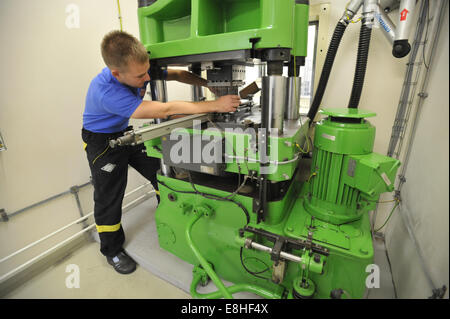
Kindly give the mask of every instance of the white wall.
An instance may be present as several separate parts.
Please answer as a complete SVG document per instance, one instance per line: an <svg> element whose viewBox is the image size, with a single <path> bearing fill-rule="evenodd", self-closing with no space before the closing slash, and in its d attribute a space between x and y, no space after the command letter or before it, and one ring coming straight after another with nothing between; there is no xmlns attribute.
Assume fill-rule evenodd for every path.
<svg viewBox="0 0 450 319"><path fill-rule="evenodd" d="M420 244L426 263L436 286L448 285L449 266L448 261L449 222L448 217L449 205L448 188L448 142L449 136L448 113L449 102L448 97L448 8L429 84L428 97L423 105L409 165L406 174L407 182L402 191L402 203L400 211L395 212L387 227L381 231L386 232L386 243L393 270L393 276L399 298L425 298L431 296L431 290L421 266L419 258L401 217L408 213L411 218L412 230ZM409 56L401 59L394 58L391 53L391 48L380 29L374 29L372 33L366 76L359 108L375 111L378 117L368 119L377 128L374 151L383 154L387 153L392 127L396 112ZM347 27L341 43L321 106L325 107L346 107L350 96L355 65L360 24L352 24ZM320 1L311 0L311 4L330 3L329 34L330 40L336 24L344 11L347 0ZM381 227L393 205L388 203L379 205L375 228ZM381 196L381 200L392 200L392 194L388 193ZM420 0L413 18L417 22ZM410 36L410 41L414 40L415 24ZM394 22L397 11L389 14ZM433 7L438 2L430 1Z"/></svg>
<svg viewBox="0 0 450 319"><path fill-rule="evenodd" d="M110 0L50 0L28 1L1 0L0 5L0 37L2 45L0 53L0 68L2 72L0 79L0 129L8 147L7 151L0 152L0 207L11 213L56 194L67 190L72 186L89 182L90 174L81 139L82 116L87 88L92 79L104 66L100 52L100 40L110 30L119 29L117 2ZM73 195L66 195L54 201L12 217L9 222L0 222L0 259L78 218L79 214ZM14 267L36 255L56 242L81 229L79 224L62 234L7 262L0 264L0 276ZM121 1L124 30L138 37L137 1ZM66 27L66 20L70 13L65 13L69 3L79 6L80 28L70 29ZM88 186L81 191L80 196L85 215L93 210L92 187ZM130 168L128 191L144 183L145 179Z"/></svg>
<svg viewBox="0 0 450 319"><path fill-rule="evenodd" d="M386 154L397 105L403 80L407 58L397 59L391 55L392 47L378 28L374 28L372 33L365 80L360 102L359 108L370 110L377 113L376 117L368 119L376 128L376 135L374 151L382 154ZM350 98L355 68L360 29L361 23L351 24L347 27L338 50L321 105L322 108L347 107ZM327 51L329 42L336 26L343 13L348 0L335 0L331 1L311 0L311 5L326 3L330 3L328 40L326 45ZM320 73L315 75L317 82L320 77Z"/></svg>
<svg viewBox="0 0 450 319"><path fill-rule="evenodd" d="M402 204L390 222L386 231L386 243L391 261L394 279L397 285L397 293L400 298L426 298L431 296L431 286L425 274L427 271L436 288L447 287L446 298L448 298L449 276L449 128L449 116L449 14L447 6L443 24L430 73L428 86L425 91L428 95L420 109L415 136L412 145L410 159L405 173L406 181L402 190ZM407 224L416 238L423 259L423 265L413 241L408 233Z"/></svg>

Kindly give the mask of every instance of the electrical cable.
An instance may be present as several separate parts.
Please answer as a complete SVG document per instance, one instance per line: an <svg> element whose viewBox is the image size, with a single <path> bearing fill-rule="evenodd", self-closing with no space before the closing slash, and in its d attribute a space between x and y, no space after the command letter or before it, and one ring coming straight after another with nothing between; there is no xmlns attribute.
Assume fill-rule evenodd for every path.
<svg viewBox="0 0 450 319"><path fill-rule="evenodd" d="M426 49L426 45L428 36L429 24L430 19L429 16L429 0L425 0L425 4L427 8L426 23L426 29L425 34L424 41L422 49L422 57L424 65L428 71L429 68L429 65L426 64L425 53Z"/></svg>
<svg viewBox="0 0 450 319"><path fill-rule="evenodd" d="M236 157L236 163L238 167L238 186L236 190L229 195L228 195L224 198L230 198L236 195L245 184L248 178L248 175L245 176L242 184L240 183L241 177L241 167L239 161L238 163L236 152L233 144L232 143L231 147L233 151L233 156ZM215 128L221 132L222 138L226 143L228 139L226 139L223 131L220 127L216 126L214 122L213 123L209 117L208 120ZM247 161L246 162L244 158L244 162L246 166L248 174L249 172L250 174L250 169L249 169ZM253 172L251 177L253 178Z"/></svg>
<svg viewBox="0 0 450 319"><path fill-rule="evenodd" d="M158 181L159 184L175 192L187 194L196 194L209 199L221 201L229 201L235 204L240 207L246 216L247 222L245 226L249 224L250 220L250 216L248 212L245 207L241 204L231 199L227 199L213 194L209 194L198 191L192 181L189 170L187 171L190 181L191 185L194 190L193 192L189 191L182 191L176 190L170 187L162 181ZM268 280L270 279L258 275L258 273L253 272L246 267L242 258L242 252L243 248L241 246L240 251L240 257L241 263L244 269L250 274L261 279ZM263 272L270 270L268 269L264 270ZM262 261L257 259L263 263Z"/></svg>
<svg viewBox="0 0 450 319"><path fill-rule="evenodd" d="M264 270L256 272L252 272L255 274L260 274L265 272L269 270L270 270L270 266L269 266L264 262L260 259L255 257L247 257L243 258L243 262L244 261L251 259L255 259L257 261L261 262L266 268Z"/></svg>
<svg viewBox="0 0 450 319"><path fill-rule="evenodd" d="M375 203L386 203L395 202L398 200L389 200L387 201L379 201Z"/></svg>
<svg viewBox="0 0 450 319"><path fill-rule="evenodd" d="M216 195L208 194L203 193L198 191L195 186L195 185L192 180L191 175L189 171L187 171L189 178L190 183L193 189L195 190L196 194L198 194L206 198L209 198L209 196L215 196L219 197L218 200L231 200L229 199L224 197L220 197ZM244 269L250 274L254 276L265 280L269 280L270 279L260 276L258 276L258 273L253 272L248 269L245 265L242 257L243 247L241 247L240 250L240 257L241 263ZM244 211L245 212L247 217L248 217L247 221L248 221L246 226L248 225L249 221L249 217L248 212ZM262 272L269 270L267 269ZM240 207L243 208L243 207L244 206Z"/></svg>
<svg viewBox="0 0 450 319"><path fill-rule="evenodd" d="M296 60L295 56L293 57L294 61L294 93L296 102L296 106L298 110L300 106L299 104L297 90L297 83L296 78L297 80L296 68ZM296 145L300 151L304 154L308 154L310 151L310 143L308 135L305 131L304 134L304 135L306 139L307 146L307 150L305 152L296 142ZM301 114L299 117L301 128L303 125L301 118Z"/></svg>
<svg viewBox="0 0 450 319"><path fill-rule="evenodd" d="M92 161L92 165L94 165L97 159L99 158L106 153L106 152L109 148L110 147L109 144L108 145L104 151L100 154Z"/></svg>
<svg viewBox="0 0 450 319"><path fill-rule="evenodd" d="M232 199L226 199L222 197L212 194L205 193L197 191L184 191L176 190L172 188L162 181L158 181L158 183L174 192L188 194L197 194L209 199L221 201L228 201L233 203L242 209L242 210L246 216L246 217L247 222L246 224L247 226L250 221L250 216L246 208L240 203ZM195 190L195 185L194 188Z"/></svg>
<svg viewBox="0 0 450 319"><path fill-rule="evenodd" d="M189 171L186 171L188 175L189 181L194 191L193 192L185 191L181 191L175 190L163 182L158 180L159 184L160 184L175 192L189 194L196 194L209 199L221 201L229 201L237 205L243 211L246 216L246 220L247 222L245 226L249 225L250 220L250 216L246 208L241 204L231 199L235 195L239 192L239 191L245 184L248 178L248 175L245 176L242 184L240 183L241 175L241 168L239 163L237 162L238 167L239 181L237 189L229 195L223 197L198 191L193 182L192 177ZM253 272L246 267L243 260L242 255L243 248L241 246L240 251L240 260L243 267L248 273L252 275L261 279L268 280L270 279L257 275L263 273L271 269L268 267L260 272ZM217 129L221 132L222 136L226 141L223 130L216 126L215 123L208 119L211 124ZM232 145L233 155L236 156L234 145ZM267 266L264 262L257 258L253 257L262 263ZM247 167L247 171L250 172L246 160L245 163Z"/></svg>
<svg viewBox="0 0 450 319"><path fill-rule="evenodd" d="M187 194L196 194L209 199L221 201L229 201L235 204L242 209L246 217L247 222L245 226L249 224L250 220L250 216L246 208L241 204L229 198L225 198L219 196L198 191L193 182L189 171L187 171L189 178L190 183L194 190L193 192L189 191L182 191L176 190L170 187L162 181L158 181L159 184L175 192ZM250 274L261 279L268 280L270 279L260 276L257 275L267 271L271 268L268 267L264 270L260 272L253 272L246 267L243 260L242 255L243 248L241 246L240 251L240 257L241 263L244 269ZM266 265L263 261L255 257L253 257L262 263Z"/></svg>
<svg viewBox="0 0 450 319"><path fill-rule="evenodd" d="M269 280L271 279L261 276L257 275L261 273L262 273L268 270L269 270L269 266L268 268L261 272L253 272L246 267L243 260L243 247L241 247L240 250L240 257L241 263L244 269L251 275L264 280ZM253 257L260 261L263 262L255 257Z"/></svg>
<svg viewBox="0 0 450 319"><path fill-rule="evenodd" d="M255 257L251 257L257 260L264 264L267 268L259 272L253 272L247 268L244 262L243 255L243 247L240 247L240 258L241 264L245 271L247 271L250 275L267 281L271 279L258 275L271 269L261 260ZM245 184L248 178L248 175L246 175L243 181L234 192L221 199L226 200L231 200L232 197L236 195ZM227 142L222 129L216 126L214 122L212 122L208 117L208 121L217 129L221 132L223 139ZM188 170L188 174L191 185L196 192L204 197L204 193L199 193L192 181L191 176ZM239 183L241 178L241 170L240 163L237 161L236 163L238 167ZM233 156L237 158L236 152L233 143L231 147L233 151ZM248 174L250 172L247 161L246 162L244 158L244 162L246 166ZM248 212L244 211L248 218L247 226L249 222L249 217ZM253 178L253 172L251 176Z"/></svg>
<svg viewBox="0 0 450 319"><path fill-rule="evenodd" d="M312 177L317 176L317 172L313 172L310 176L307 181L308 183L310 181Z"/></svg>
<svg viewBox="0 0 450 319"><path fill-rule="evenodd" d="M388 263L389 269L392 275L392 267L391 262L389 256L388 250L386 249L386 245L384 241L385 249L386 258ZM391 280L394 292L394 298L397 299L398 299L397 291L393 276L391 276Z"/></svg>
<svg viewBox="0 0 450 319"><path fill-rule="evenodd" d="M120 31L123 31L122 20L120 5L120 4L119 0L117 0L117 3L119 16L118 16L120 24Z"/></svg>
<svg viewBox="0 0 450 319"><path fill-rule="evenodd" d="M376 204L381 203L389 203L398 201L398 199L383 201L373 201L365 199L365 201L371 202L374 203L378 203Z"/></svg>
<svg viewBox="0 0 450 319"><path fill-rule="evenodd" d="M377 232L381 230L387 223L393 214L393 213L399 204L400 202L398 199L397 201L390 213L388 217L381 227L377 228L379 229L374 230L374 232Z"/></svg>
<svg viewBox="0 0 450 319"><path fill-rule="evenodd" d="M236 163L238 167L238 186L236 190L229 195L225 196L228 198L229 197L233 197L240 189L243 185L240 186L241 174L241 169L240 165L238 161L236 161ZM222 138L226 143L227 141L227 140L222 129L215 125L216 124L209 119L211 118L208 118L208 120L215 128L221 132ZM236 153L233 145L231 145L232 147L233 152L233 156L236 156ZM244 185L246 181L246 179L245 178L244 181ZM247 169L249 173L248 167L247 165Z"/></svg>

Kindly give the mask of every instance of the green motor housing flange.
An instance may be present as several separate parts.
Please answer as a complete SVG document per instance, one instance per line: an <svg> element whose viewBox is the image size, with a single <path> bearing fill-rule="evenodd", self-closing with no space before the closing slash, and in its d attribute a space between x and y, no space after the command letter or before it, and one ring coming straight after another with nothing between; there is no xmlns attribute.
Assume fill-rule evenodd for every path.
<svg viewBox="0 0 450 319"><path fill-rule="evenodd" d="M372 152L375 138L375 127L364 118L376 116L375 113L359 109L339 108L323 109L322 113L329 116L316 124L314 140L314 152L311 170L310 187L307 198L304 202L305 209L312 215L322 220L338 225L359 219L363 213L373 209L381 193L393 191L395 178L400 162L393 158Z"/></svg>

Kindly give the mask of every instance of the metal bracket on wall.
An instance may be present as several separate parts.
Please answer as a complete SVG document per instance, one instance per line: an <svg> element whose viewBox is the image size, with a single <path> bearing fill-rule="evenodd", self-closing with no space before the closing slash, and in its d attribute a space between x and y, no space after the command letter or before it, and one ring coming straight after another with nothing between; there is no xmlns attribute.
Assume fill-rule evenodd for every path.
<svg viewBox="0 0 450 319"><path fill-rule="evenodd" d="M80 216L80 217L84 217L84 214L81 205L80 199L78 193L79 195L80 186L75 185L70 188L70 193L74 195L77 205ZM86 220L83 220L85 221L79 222L83 224L83 228L85 228L89 226ZM90 181L89 183L91 183ZM86 183L85 185L87 185Z"/></svg>
<svg viewBox="0 0 450 319"><path fill-rule="evenodd" d="M1 131L0 133L0 151L4 151L7 150L6 145L3 138L1 134Z"/></svg>
<svg viewBox="0 0 450 319"><path fill-rule="evenodd" d="M443 299L445 294L447 290L447 288L444 284L441 288L433 289L432 292L434 294L427 299Z"/></svg>
<svg viewBox="0 0 450 319"><path fill-rule="evenodd" d="M7 215L5 210L3 209L4 208L0 209L0 215L2 219L2 221L7 222L9 220L8 215Z"/></svg>

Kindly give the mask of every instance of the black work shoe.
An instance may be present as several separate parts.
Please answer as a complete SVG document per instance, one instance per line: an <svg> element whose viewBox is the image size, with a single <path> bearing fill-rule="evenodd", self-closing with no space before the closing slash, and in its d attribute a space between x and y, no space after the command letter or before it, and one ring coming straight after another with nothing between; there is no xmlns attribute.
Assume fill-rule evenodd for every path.
<svg viewBox="0 0 450 319"><path fill-rule="evenodd" d="M116 256L112 257L107 257L107 262L114 267L114 268L118 273L123 274L129 274L135 271L136 269L136 262L123 251L120 251Z"/></svg>

